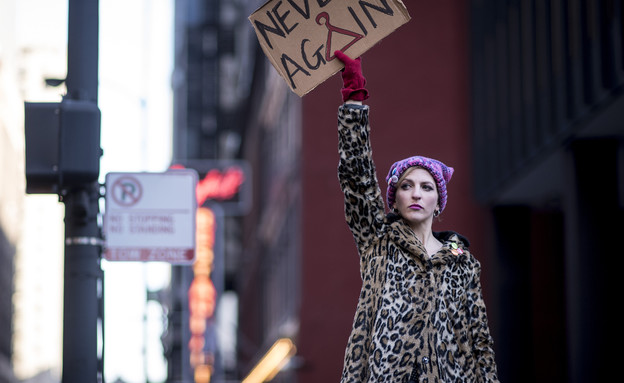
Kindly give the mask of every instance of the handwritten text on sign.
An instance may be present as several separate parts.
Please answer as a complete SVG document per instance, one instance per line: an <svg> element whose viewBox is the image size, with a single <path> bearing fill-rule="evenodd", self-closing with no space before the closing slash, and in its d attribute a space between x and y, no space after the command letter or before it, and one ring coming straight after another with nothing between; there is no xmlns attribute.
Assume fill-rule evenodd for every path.
<svg viewBox="0 0 624 383"><path fill-rule="evenodd" d="M410 19L404 4L398 0L270 0L249 17L263 50L273 65L295 93L302 96L334 74L343 67L341 62L335 59L334 52L339 49L352 57L359 56Z"/></svg>

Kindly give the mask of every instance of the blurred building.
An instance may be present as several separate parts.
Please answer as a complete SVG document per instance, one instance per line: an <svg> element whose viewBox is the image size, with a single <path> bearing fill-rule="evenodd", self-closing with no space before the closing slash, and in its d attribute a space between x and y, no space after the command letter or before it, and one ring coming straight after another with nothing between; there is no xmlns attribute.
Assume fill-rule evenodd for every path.
<svg viewBox="0 0 624 383"><path fill-rule="evenodd" d="M13 297L15 258L20 235L19 230L19 225L23 203L19 185L23 184L19 166L14 166L21 163L20 150L23 144L19 132L20 119L14 114L8 112L19 106L19 102L13 101L18 99L19 89L14 77L16 70L14 41L11 37L14 33L14 24L13 17L15 5L10 2L0 2L0 9L0 187L0 382L16 382L12 366Z"/></svg>
<svg viewBox="0 0 624 383"><path fill-rule="evenodd" d="M217 305L219 352L214 362L213 381L239 381L279 337L297 338L300 295L299 289L300 261L299 156L301 148L300 100L288 91L283 81L265 62L247 18L263 2L259 1L189 1L176 2L176 34L174 86L174 162L201 164L202 159L215 162L240 161L248 165L247 177L253 180L253 190L245 190L250 195L251 207L232 214L226 210L223 219L223 262L213 275L222 282ZM188 303L185 295L193 275L189 267L174 267L172 275L173 298L170 304L169 329L165 342L168 346L169 380L176 383L193 376L188 362ZM243 302L238 311L227 313L228 307L236 309L236 302ZM227 329L233 327L233 336L227 336Z"/></svg>
<svg viewBox="0 0 624 383"><path fill-rule="evenodd" d="M490 208L493 221L492 242L494 248L496 271L494 319L497 325L501 381L563 381L576 382L607 381L616 372L617 356L609 351L617 316L615 306L618 275L613 256L619 253L614 242L624 227L624 96L624 9L621 1L509 1L471 1L472 83L471 96L475 179L473 189L476 197Z"/></svg>
<svg viewBox="0 0 624 383"><path fill-rule="evenodd" d="M622 2L560 1L471 1L405 2L413 19L364 55L363 66L371 96L372 145L382 189L385 172L395 160L418 154L435 157L456 168L449 190L449 205L435 230L455 229L470 239L472 250L483 266L482 281L502 382L585 382L604 379L616 371L607 351L611 328L615 328L613 259L619 252L617 242L624 200L622 146L623 15ZM251 210L242 216L225 218L225 292L237 296L238 310L236 362L214 381L241 380L279 338L291 338L298 353L273 381L307 383L338 381L361 283L356 248L343 216L343 202L337 179L337 109L341 102L339 74L301 98L293 94L266 59L246 18L265 1L225 2L216 1L179 1L176 45L174 158L183 159L241 159L250 163L254 179ZM179 270L179 281L188 281L188 271ZM186 345L176 337L179 351ZM183 298L178 308L184 312Z"/></svg>
<svg viewBox="0 0 624 383"><path fill-rule="evenodd" d="M61 359L62 267L62 213L55 197L43 196L25 196L23 115L24 101L59 101L63 90L46 86L46 78L64 78L66 37L63 33L66 17L61 2L32 1L0 1L0 264L0 381L13 382L17 378L22 380L37 376L47 382L59 379ZM44 20L26 16L27 7L38 7Z"/></svg>
<svg viewBox="0 0 624 383"><path fill-rule="evenodd" d="M245 1L187 0L175 2L175 66L172 78L174 101L173 163L195 168L203 180L213 163L220 172L219 164L231 164L241 160L241 147L243 139L242 122L245 117L243 108L250 89L253 76L246 50L253 45L246 32ZM231 209L223 208L218 204L210 207L216 215L216 236L212 253L214 262L211 276L216 292L216 311L209 321L205 334L204 361L214 369L210 373L213 381L224 381L236 377L235 335L236 331L236 294L232 293L241 253L241 211L232 213ZM167 302L169 327L164 338L170 382L193 381L195 372L189 362L189 288L194 278L194 270L188 266L173 266L171 277L171 296ZM209 233L197 232L199 237ZM251 178L249 171L245 176Z"/></svg>

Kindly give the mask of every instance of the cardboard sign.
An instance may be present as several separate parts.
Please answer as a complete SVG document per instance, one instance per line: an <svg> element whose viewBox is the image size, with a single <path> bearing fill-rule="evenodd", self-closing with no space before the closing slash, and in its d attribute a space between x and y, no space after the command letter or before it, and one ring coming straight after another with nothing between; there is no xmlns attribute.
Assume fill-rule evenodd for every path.
<svg viewBox="0 0 624 383"><path fill-rule="evenodd" d="M293 92L301 97L343 68L343 64L334 55L335 50L340 50L352 58L358 57L410 19L407 9L401 0L269 0L249 17L262 48L272 64L286 81Z"/></svg>

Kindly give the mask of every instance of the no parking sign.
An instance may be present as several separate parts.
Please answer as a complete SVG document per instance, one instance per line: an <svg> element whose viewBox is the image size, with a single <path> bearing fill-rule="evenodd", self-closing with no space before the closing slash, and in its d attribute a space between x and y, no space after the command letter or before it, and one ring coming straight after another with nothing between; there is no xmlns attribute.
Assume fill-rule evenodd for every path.
<svg viewBox="0 0 624 383"><path fill-rule="evenodd" d="M106 177L106 202L104 218L104 231L105 243L104 258L110 261L159 261L177 264L191 264L195 257L196 198L197 172L190 169L184 170L173 170L162 173L108 173Z"/></svg>

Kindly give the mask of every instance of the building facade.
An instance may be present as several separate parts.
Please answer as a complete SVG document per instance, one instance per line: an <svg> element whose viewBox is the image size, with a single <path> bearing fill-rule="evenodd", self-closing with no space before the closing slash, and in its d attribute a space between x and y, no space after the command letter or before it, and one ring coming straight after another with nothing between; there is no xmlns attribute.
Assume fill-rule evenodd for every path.
<svg viewBox="0 0 624 383"><path fill-rule="evenodd" d="M15 115L11 120L9 111L16 106L11 100L16 98L19 93L14 76L15 70L14 43L9 37L14 31L14 25L10 16L14 13L14 4L3 2L0 6L0 181L0 237L0 365L0 381L16 382L12 364L13 303L15 258L19 236L15 223L19 223L19 216L23 205L18 188L14 186L20 182L19 167L15 168L14 163L19 163L20 141L17 136L19 129L19 120L15 121Z"/></svg>
<svg viewBox="0 0 624 383"><path fill-rule="evenodd" d="M608 352L615 326L615 313L611 300L615 299L617 268L613 267L614 248L608 238L617 238L622 227L624 200L624 162L623 33L624 15L621 1L575 1L471 1L472 123L475 177L474 192L481 202L490 207L494 225L491 236L495 251L496 293L494 314L497 325L496 337L501 351L497 356L504 381L584 382L608 380L616 368L615 356Z"/></svg>
<svg viewBox="0 0 624 383"><path fill-rule="evenodd" d="M174 100L173 119L173 163L197 169L203 181L211 165L227 164L242 164L243 141L247 139L241 129L246 118L245 110L254 75L249 52L253 46L248 36L246 13L249 1L188 0L175 2L175 23L174 72L172 78ZM240 209L226 209L218 202L209 197L205 203L215 210L220 217L217 221L219 237L215 241L213 252L215 262L211 274L216 290L216 306L214 314L208 321L208 329L205 334L204 362L211 366L210 377L213 381L235 380L238 375L234 342L237 334L236 302L238 295L235 290L243 250L242 241L242 215L248 211L249 197L242 198ZM171 297L166 304L169 308L165 350L168 363L168 382L204 381L207 377L195 375L198 370L189 364L188 330L189 306L187 293L194 277L190 266L172 266ZM255 180L255 165L243 166L246 185ZM242 195L251 196L252 190L242 190ZM235 335L224 336L224 331Z"/></svg>
<svg viewBox="0 0 624 383"><path fill-rule="evenodd" d="M60 380L62 344L62 241L62 212L55 196L25 196L24 141L24 101L60 101L62 88L46 87L45 78L65 78L66 44L64 9L55 2L29 2L1 1L0 9L0 275L0 380L4 382L23 381L39 375L41 381L56 381ZM51 20L50 24L37 24L48 31L35 33L32 27L38 20L28 15L27 7L35 5Z"/></svg>

